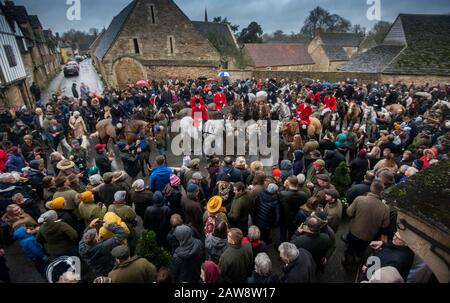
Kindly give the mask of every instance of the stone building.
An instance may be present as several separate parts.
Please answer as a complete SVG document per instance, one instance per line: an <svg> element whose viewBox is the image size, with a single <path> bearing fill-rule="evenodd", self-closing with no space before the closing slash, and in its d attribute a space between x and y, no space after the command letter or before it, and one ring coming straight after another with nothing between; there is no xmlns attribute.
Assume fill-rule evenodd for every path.
<svg viewBox="0 0 450 303"><path fill-rule="evenodd" d="M281 43L279 44L245 44L243 50L243 54L247 68L254 70L290 71L312 71L315 65L314 61L309 54L305 44L297 44Z"/></svg>
<svg viewBox="0 0 450 303"><path fill-rule="evenodd" d="M354 55L359 52L361 44L364 40L364 36L359 34L349 33L330 33L322 32L319 28L316 32L315 36L310 43L308 47L308 51L314 61L316 62L315 71L331 72L336 71L338 67L349 60ZM364 44L369 45L370 43L366 40Z"/></svg>
<svg viewBox="0 0 450 303"><path fill-rule="evenodd" d="M356 55L348 62L340 67L339 70L348 72L371 73L376 73L381 74L381 80L387 82L392 83L400 81L420 83L428 83L433 84L450 82L450 15L426 15L400 14L397 18L384 40L381 44L363 53Z"/></svg>
<svg viewBox="0 0 450 303"><path fill-rule="evenodd" d="M17 22L20 29L24 36L26 42L24 46L19 44L27 76L26 82L29 88L34 81L41 88L45 88L50 80L56 75L60 68L60 56L57 47L49 47L49 44L54 44L54 38L52 33L44 31L38 16L28 14L27 9L23 6L17 6L11 1L5 1L4 9L7 19L11 22ZM50 35L52 41L48 41Z"/></svg>
<svg viewBox="0 0 450 303"><path fill-rule="evenodd" d="M109 86L122 87L141 79L196 78L201 76L208 77L216 77L221 65L221 54L215 48L208 39L203 36L189 19L172 0L134 0L115 17L93 51L93 59L104 80Z"/></svg>

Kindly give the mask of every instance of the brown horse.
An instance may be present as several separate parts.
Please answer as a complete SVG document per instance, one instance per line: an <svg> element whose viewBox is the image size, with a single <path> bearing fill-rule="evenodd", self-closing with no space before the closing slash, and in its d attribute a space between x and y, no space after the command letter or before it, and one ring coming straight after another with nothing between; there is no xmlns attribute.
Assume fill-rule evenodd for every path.
<svg viewBox="0 0 450 303"><path fill-rule="evenodd" d="M355 101L351 101L349 105L348 110L346 117L347 121L347 126L353 125L359 122L362 111L359 105L357 105Z"/></svg>
<svg viewBox="0 0 450 303"><path fill-rule="evenodd" d="M149 123L142 120L126 120L124 123L125 127L124 131L125 139L129 145L144 135L146 130L148 131ZM112 123L112 119L105 119L98 122L96 126L96 132L89 137L91 138L99 137L98 138L101 144L107 144L111 138L115 143L118 138L116 128Z"/></svg>
<svg viewBox="0 0 450 303"><path fill-rule="evenodd" d="M142 120L128 120L124 123L125 125L125 129L124 131L125 139L129 145L138 140L142 137L145 137L147 131L148 134L150 131L149 127L150 123L147 122Z"/></svg>
<svg viewBox="0 0 450 303"><path fill-rule="evenodd" d="M106 119L99 121L96 125L96 132L92 134L91 133L90 139L97 137L102 144L108 144L109 140L112 139L115 143L117 139L117 137L116 129L114 126L111 119Z"/></svg>
<svg viewBox="0 0 450 303"><path fill-rule="evenodd" d="M397 116L402 116L406 113L406 109L403 105L399 104L393 104L386 107L386 109L390 112L392 116L395 114L399 115Z"/></svg>
<svg viewBox="0 0 450 303"><path fill-rule="evenodd" d="M293 141L294 136L300 134L300 127L298 122L294 121L289 121L281 124L281 131L283 135L289 142ZM315 137L319 140L321 133L322 129L322 125L319 119L312 117L310 118L311 124L308 126L307 131L307 135L310 137Z"/></svg>

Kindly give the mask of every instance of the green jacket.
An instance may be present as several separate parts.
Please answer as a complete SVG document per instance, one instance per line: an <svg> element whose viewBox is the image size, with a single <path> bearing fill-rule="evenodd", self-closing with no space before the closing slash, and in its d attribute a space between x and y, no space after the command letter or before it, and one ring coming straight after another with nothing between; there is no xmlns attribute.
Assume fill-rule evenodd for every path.
<svg viewBox="0 0 450 303"><path fill-rule="evenodd" d="M53 255L62 255L66 253L73 248L74 248L78 241L78 233L69 225L64 222L60 221L54 222L48 222L43 224L40 228L37 234L36 238L39 242L43 244L48 254Z"/></svg>
<svg viewBox="0 0 450 303"><path fill-rule="evenodd" d="M250 196L248 192L244 192L243 194L238 197L236 195L232 202L230 212L228 213L228 217L234 222L240 221L244 221L248 220L248 216L250 211L252 207L252 201Z"/></svg>
<svg viewBox="0 0 450 303"><path fill-rule="evenodd" d="M53 196L53 199L60 197L64 197L65 201L65 205L64 209L69 210L73 210L75 214L78 218L81 218L80 215L78 207L80 201L78 197L78 193L73 189L68 187L64 187L59 189L58 190Z"/></svg>
<svg viewBox="0 0 450 303"><path fill-rule="evenodd" d="M135 212L130 206L121 204L111 204L108 209L108 212L113 212L122 219L122 221L126 223L127 226L130 231L130 235L134 234L135 221L136 217L137 216Z"/></svg>
<svg viewBox="0 0 450 303"><path fill-rule="evenodd" d="M115 266L113 270L109 273L108 277L112 280L112 283L153 283L155 280L157 272L156 267L151 263L145 259L136 256L122 263Z"/></svg>
<svg viewBox="0 0 450 303"><path fill-rule="evenodd" d="M245 283L248 275L252 268L253 264L253 254L251 245L248 243L244 243L240 245L231 245L229 244L227 248L220 257L219 264L222 274L223 281L226 283Z"/></svg>
<svg viewBox="0 0 450 303"><path fill-rule="evenodd" d="M81 218L86 221L85 222L89 224L91 221L97 218L102 219L106 213L107 212L107 208L105 206L101 207L94 203L83 203L83 202L79 204L79 211Z"/></svg>

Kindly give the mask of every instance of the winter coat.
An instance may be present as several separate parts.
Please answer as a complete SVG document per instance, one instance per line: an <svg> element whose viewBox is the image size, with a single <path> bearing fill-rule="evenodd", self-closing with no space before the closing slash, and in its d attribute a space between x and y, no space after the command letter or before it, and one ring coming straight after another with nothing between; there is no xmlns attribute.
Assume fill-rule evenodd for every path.
<svg viewBox="0 0 450 303"><path fill-rule="evenodd" d="M104 204L104 205L108 207L112 204L114 200L114 196L117 191L119 191L119 186L118 188L117 184L112 183L106 184L106 183L98 190L99 201L95 202L100 202Z"/></svg>
<svg viewBox="0 0 450 303"><path fill-rule="evenodd" d="M380 267L385 267L390 266L394 267L398 270L404 281L407 281L408 275L411 268L413 264L414 258L414 253L409 247L405 246L399 246L392 244L383 245L382 249L374 251L372 255L379 258L380 262L381 262Z"/></svg>
<svg viewBox="0 0 450 303"><path fill-rule="evenodd" d="M304 155L303 151L299 150L295 150L297 151L294 151L293 171L293 175L297 176L305 170L305 166Z"/></svg>
<svg viewBox="0 0 450 303"><path fill-rule="evenodd" d="M369 167L369 160L365 157L358 156L351 162L350 167L350 175L352 182L353 182L357 184L361 183L364 179L364 177Z"/></svg>
<svg viewBox="0 0 450 303"><path fill-rule="evenodd" d="M104 152L102 153L100 153L96 152L95 159L95 165L98 167L100 175L104 176L103 175L108 172L112 172L111 163L107 156Z"/></svg>
<svg viewBox="0 0 450 303"><path fill-rule="evenodd" d="M78 99L79 97L79 93L78 93L76 85L73 85L72 88L72 93L74 98Z"/></svg>
<svg viewBox="0 0 450 303"><path fill-rule="evenodd" d="M232 227L236 227L242 230L248 230L248 217L253 206L253 201L252 201L248 192L245 192L239 196L235 196L231 205L231 208L228 214L228 218Z"/></svg>
<svg viewBox="0 0 450 303"><path fill-rule="evenodd" d="M311 254L306 250L302 248L299 248L299 256L295 260L290 263L283 269L284 275L281 279L281 283L314 283L316 280L316 264Z"/></svg>
<svg viewBox="0 0 450 303"><path fill-rule="evenodd" d="M24 227L20 227L15 230L13 235L16 240L19 240L19 243L25 255L30 259L34 261L46 257L44 250L41 244L36 240L35 236L28 233Z"/></svg>
<svg viewBox="0 0 450 303"><path fill-rule="evenodd" d="M329 152L327 153L324 159L324 160L326 164L326 169L333 174L336 169L341 162L345 161L345 155L343 154L338 150L333 150L335 151Z"/></svg>
<svg viewBox="0 0 450 303"><path fill-rule="evenodd" d="M226 165L220 170L217 176L217 180L220 181L224 176L228 176L231 178L230 182L234 183L243 181L241 171L235 168L231 165Z"/></svg>
<svg viewBox="0 0 450 303"><path fill-rule="evenodd" d="M317 141L313 140L308 140L310 141L306 142L303 148L304 155L305 159L309 160L313 159L311 157L311 153L314 151L319 149L319 145Z"/></svg>
<svg viewBox="0 0 450 303"><path fill-rule="evenodd" d="M300 207L306 203L308 198L305 193L297 190L287 190L280 192L279 197L281 208L281 213L280 222L282 222L288 226L293 227L293 221Z"/></svg>
<svg viewBox="0 0 450 303"><path fill-rule="evenodd" d="M260 240L257 240L251 243L247 236L242 239L242 243L246 243L250 244L252 248L253 256L255 257L260 253L267 253L267 249L268 249L267 245L264 241Z"/></svg>
<svg viewBox="0 0 450 303"><path fill-rule="evenodd" d="M346 198L347 202L349 205L352 204L355 199L360 196L363 196L370 192L370 190L371 184L364 181L363 183L354 185L347 191Z"/></svg>
<svg viewBox="0 0 450 303"><path fill-rule="evenodd" d="M278 224L280 219L280 206L279 201L277 196L271 194L266 191L262 191L257 197L255 203L255 209L254 224L262 229L270 229Z"/></svg>
<svg viewBox="0 0 450 303"><path fill-rule="evenodd" d="M186 223L189 224L189 223L200 233L203 229L203 221L202 223L203 212L200 203L196 201L190 199L185 196L183 196L181 200L181 205Z"/></svg>
<svg viewBox="0 0 450 303"><path fill-rule="evenodd" d="M170 229L170 221L171 211L168 206L160 206L155 205L147 207L144 215L143 222L144 229L149 230L153 230L156 234L157 238L157 242L161 245L166 238L168 233Z"/></svg>
<svg viewBox="0 0 450 303"><path fill-rule="evenodd" d="M120 226L115 224L111 224L107 227L114 235L114 237L96 242L93 244L89 244L85 242L84 238L82 238L79 244L79 253L81 257L89 266L93 272L96 277L103 276L107 276L109 272L113 269L114 265L114 259L111 254L111 250L122 243L123 239L124 241L127 236L127 232ZM85 232L92 228L88 227L85 231Z"/></svg>
<svg viewBox="0 0 450 303"><path fill-rule="evenodd" d="M25 166L25 162L24 158L20 155L19 154L17 155L10 154L8 155L8 159L6 162L6 167L8 172L17 172L22 173L22 170Z"/></svg>
<svg viewBox="0 0 450 303"><path fill-rule="evenodd" d="M63 255L69 251L74 248L78 240L78 232L65 222L59 221L54 222L48 222L41 225L36 237L37 241L43 244L48 254L51 255L58 256Z"/></svg>
<svg viewBox="0 0 450 303"><path fill-rule="evenodd" d="M205 246L207 259L212 261L216 263L216 264L219 262L220 258L223 253L227 248L227 239L222 239L211 234L206 237L205 242Z"/></svg>
<svg viewBox="0 0 450 303"><path fill-rule="evenodd" d="M327 218L328 226L332 228L335 233L336 233L342 220L343 210L342 204L340 200L337 200L333 202L328 202L323 211L327 214Z"/></svg>
<svg viewBox="0 0 450 303"><path fill-rule="evenodd" d="M168 184L163 192L164 198L171 210L173 214L178 214L182 216L182 211L181 204L182 194L181 190L184 190L181 186L174 188L169 184Z"/></svg>
<svg viewBox="0 0 450 303"><path fill-rule="evenodd" d="M223 253L219 261L219 265L222 273L222 277L225 283L245 283L248 275L253 265L253 253L250 244L246 243L241 243L243 244L233 245L229 244L227 248Z"/></svg>
<svg viewBox="0 0 450 303"><path fill-rule="evenodd" d="M134 178L138 175L141 170L140 161L142 157L143 156L139 153L134 156L131 154L127 152L122 152L121 155L121 160L123 164L124 168L124 170L129 176Z"/></svg>
<svg viewBox="0 0 450 303"><path fill-rule="evenodd" d="M6 170L6 163L8 159L8 155L7 154L4 150L0 148L0 172L5 172Z"/></svg>
<svg viewBox="0 0 450 303"><path fill-rule="evenodd" d="M270 275L266 276L262 276L255 271L253 271L252 276L247 279L247 283L266 284L275 284L280 283L280 280L278 276L274 274L271 273Z"/></svg>
<svg viewBox="0 0 450 303"><path fill-rule="evenodd" d="M295 244L298 248L302 248L306 250L311 254L315 261L316 265L323 265L322 259L326 257L326 255L332 244L330 238L326 233L310 234L305 233L301 234L300 232L296 231L291 239L291 243Z"/></svg>
<svg viewBox="0 0 450 303"><path fill-rule="evenodd" d="M170 266L173 282L177 283L181 283L185 282L190 283L196 283L200 282L201 266L204 260L204 245L200 240L193 238L191 229L186 226L181 226L184 228L177 227L174 234L176 238L179 242L180 246L176 248L173 254L172 261Z"/></svg>
<svg viewBox="0 0 450 303"><path fill-rule="evenodd" d="M73 116L72 116L69 121L69 125L72 130L73 130L74 138L80 139L88 133L85 123L82 117L80 115L77 119Z"/></svg>
<svg viewBox="0 0 450 303"><path fill-rule="evenodd" d="M150 193L152 192L146 190L146 191L139 192L133 191L130 192L130 199L134 206L134 209L137 215L141 217L142 220L143 218L147 207L152 205L153 193Z"/></svg>
<svg viewBox="0 0 450 303"><path fill-rule="evenodd" d="M365 196L356 198L347 210L347 215L352 219L351 221L350 232L359 239L365 241L373 241L380 230L389 226L390 222L390 212L389 207L382 202L379 196L369 192L367 196Z"/></svg>
<svg viewBox="0 0 450 303"><path fill-rule="evenodd" d="M134 231L134 227L136 222L136 214L133 209L129 206L124 204L118 203L117 204L116 201L113 204L108 207L108 212L112 212L114 213L121 218L121 219L127 226L129 230L131 235L133 235Z"/></svg>
<svg viewBox="0 0 450 303"><path fill-rule="evenodd" d="M165 165L163 165L155 168L152 172L150 176L150 191L154 192L159 191L163 191L166 186L166 185L170 183L170 175L173 174L173 171Z"/></svg>
<svg viewBox="0 0 450 303"><path fill-rule="evenodd" d="M289 160L283 160L280 165L280 169L282 174L282 178L283 182L290 176L294 175L293 170L293 166L291 161Z"/></svg>
<svg viewBox="0 0 450 303"><path fill-rule="evenodd" d="M95 219L103 219L103 218L107 211L107 209L104 205L101 207L95 203L87 203L81 202L78 207L81 218L88 224L94 220Z"/></svg>
<svg viewBox="0 0 450 303"><path fill-rule="evenodd" d="M64 209L68 210L72 210L77 217L80 218L80 216L78 206L80 202L79 198L78 197L78 193L74 190L68 187L62 187L53 195L53 199L60 198L58 197L63 197L65 200L65 204Z"/></svg>
<svg viewBox="0 0 450 303"><path fill-rule="evenodd" d="M326 140L324 139L319 142L319 148L322 154L324 154L326 150L330 151L334 151L336 149L336 145L333 141L329 140Z"/></svg>
<svg viewBox="0 0 450 303"><path fill-rule="evenodd" d="M157 271L156 267L146 259L136 256L124 262L115 266L113 270L109 273L108 277L112 280L112 283L118 283L123 284L130 283L152 283L156 280Z"/></svg>

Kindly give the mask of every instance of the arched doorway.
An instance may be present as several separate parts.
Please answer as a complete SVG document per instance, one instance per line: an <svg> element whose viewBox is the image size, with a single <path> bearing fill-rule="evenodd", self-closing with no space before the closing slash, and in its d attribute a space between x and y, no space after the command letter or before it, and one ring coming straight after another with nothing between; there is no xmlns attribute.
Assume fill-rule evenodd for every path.
<svg viewBox="0 0 450 303"><path fill-rule="evenodd" d="M116 78L117 87L122 88L130 84L136 83L136 82L145 78L144 68L141 63L136 60L132 58L120 58L115 64L114 71Z"/></svg>

